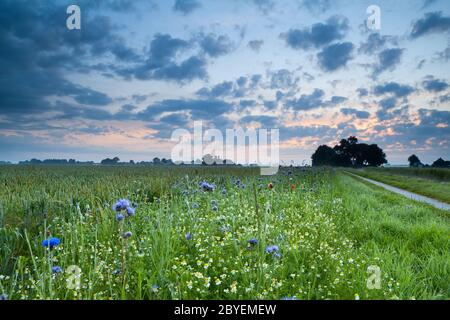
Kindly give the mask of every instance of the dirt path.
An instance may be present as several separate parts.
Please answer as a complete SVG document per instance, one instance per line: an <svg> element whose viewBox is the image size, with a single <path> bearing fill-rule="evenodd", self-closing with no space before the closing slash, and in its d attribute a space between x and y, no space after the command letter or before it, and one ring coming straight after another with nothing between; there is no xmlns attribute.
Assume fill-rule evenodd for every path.
<svg viewBox="0 0 450 320"><path fill-rule="evenodd" d="M398 188L367 178L345 171L345 173L363 180L373 184L381 187L392 192L402 195L412 200L420 202L426 203L435 207L442 210L450 210L450 205L431 198L427 197L414 193Z"/></svg>

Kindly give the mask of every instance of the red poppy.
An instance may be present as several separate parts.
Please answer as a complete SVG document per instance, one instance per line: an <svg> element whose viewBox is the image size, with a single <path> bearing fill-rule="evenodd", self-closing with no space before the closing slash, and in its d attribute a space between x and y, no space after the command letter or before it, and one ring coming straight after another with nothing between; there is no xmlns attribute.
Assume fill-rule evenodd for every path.
<svg viewBox="0 0 450 320"><path fill-rule="evenodd" d="M273 185L274 184L270 183L269 182L268 187L271 191L273 189Z"/></svg>

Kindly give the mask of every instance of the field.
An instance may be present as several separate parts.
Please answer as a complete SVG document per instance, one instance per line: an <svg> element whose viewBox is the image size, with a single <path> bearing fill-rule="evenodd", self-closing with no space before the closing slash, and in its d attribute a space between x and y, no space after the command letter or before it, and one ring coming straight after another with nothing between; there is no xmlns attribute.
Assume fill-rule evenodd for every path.
<svg viewBox="0 0 450 320"><path fill-rule="evenodd" d="M375 180L412 192L433 198L450 204L450 169L408 168L367 168L363 170L353 170L354 173Z"/></svg>
<svg viewBox="0 0 450 320"><path fill-rule="evenodd" d="M9 299L362 299L450 299L450 222L448 213L417 203L366 184L332 169L313 169L285 168L275 177L259 177L257 169L239 168L184 168L41 166L36 167L2 166L0 173L0 294ZM113 205L120 199L129 199L136 213L129 215ZM61 243L46 244L41 241L53 237ZM380 275L378 287L372 280Z"/></svg>

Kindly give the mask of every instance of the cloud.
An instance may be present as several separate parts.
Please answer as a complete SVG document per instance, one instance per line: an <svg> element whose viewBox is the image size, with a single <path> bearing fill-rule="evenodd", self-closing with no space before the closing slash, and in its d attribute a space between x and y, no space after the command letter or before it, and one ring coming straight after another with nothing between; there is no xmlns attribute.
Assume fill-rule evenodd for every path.
<svg viewBox="0 0 450 320"><path fill-rule="evenodd" d="M383 36L378 33L370 33L368 37L366 42L361 43L360 48L359 46L358 52L363 54L372 55L378 52L382 49L388 44L390 44L397 45L398 41L397 41L396 37L388 36Z"/></svg>
<svg viewBox="0 0 450 320"><path fill-rule="evenodd" d="M299 79L297 77L296 78L294 73L286 69L280 69L270 74L270 88L273 89L291 89L296 87L298 83Z"/></svg>
<svg viewBox="0 0 450 320"><path fill-rule="evenodd" d="M422 10L433 5L433 4L437 2L437 0L424 0L423 3Z"/></svg>
<svg viewBox="0 0 450 320"><path fill-rule="evenodd" d="M205 53L212 57L217 57L228 54L234 50L235 45L230 38L226 35L217 35L213 33L209 33L208 35L202 34L198 36L198 40L203 51Z"/></svg>
<svg viewBox="0 0 450 320"><path fill-rule="evenodd" d="M118 68L114 71L119 75L125 78L134 77L141 80L147 80L151 79L160 80L167 80L182 83L191 81L197 79L207 79L207 62L205 58L200 55L193 55L180 62L177 61L177 56L193 45L187 41L173 37L167 34L156 34L151 42L147 59L142 63L137 64L132 67Z"/></svg>
<svg viewBox="0 0 450 320"><path fill-rule="evenodd" d="M446 90L449 86L449 85L446 81L437 79L432 78L434 77L428 77L430 78L422 82L424 89L430 92L440 92Z"/></svg>
<svg viewBox="0 0 450 320"><path fill-rule="evenodd" d="M201 119L208 120L214 117L228 112L233 110L234 106L231 104L221 100L211 99L192 100L186 99L167 99L153 104L137 114L137 119L144 121L152 120L156 117L164 113L177 112L185 111L190 113L193 118L197 120Z"/></svg>
<svg viewBox="0 0 450 320"><path fill-rule="evenodd" d="M382 84L375 86L374 91L374 92L377 96L387 94L392 94L397 97L405 97L409 95L415 91L416 90L412 87L407 85L402 85L398 83L394 82L390 82L388 83Z"/></svg>
<svg viewBox="0 0 450 320"><path fill-rule="evenodd" d="M210 89L209 89L205 87L202 88L196 92L197 95L206 97L210 98L214 98L226 96L230 96L232 94L233 90L233 82L229 81L226 81L216 85Z"/></svg>
<svg viewBox="0 0 450 320"><path fill-rule="evenodd" d="M264 43L264 41L262 40L252 40L248 42L248 47L252 49L253 51L258 52L259 52L261 48Z"/></svg>
<svg viewBox="0 0 450 320"><path fill-rule="evenodd" d="M252 1L263 14L266 14L274 8L275 2L272 0L252 0Z"/></svg>
<svg viewBox="0 0 450 320"><path fill-rule="evenodd" d="M180 12L185 15L186 15L201 7L201 3L199 1L195 0L175 0L175 2L173 8L176 11Z"/></svg>
<svg viewBox="0 0 450 320"><path fill-rule="evenodd" d="M387 97L389 98L385 98L379 101L379 105L381 106L383 110L387 110L395 108L397 104L397 98L395 97Z"/></svg>
<svg viewBox="0 0 450 320"><path fill-rule="evenodd" d="M386 49L379 53L378 58L378 63L374 66L373 73L373 77L376 77L383 72L389 70L394 70L397 65L401 62L401 58L404 51L404 49L397 48L394 48L390 49Z"/></svg>
<svg viewBox="0 0 450 320"><path fill-rule="evenodd" d="M307 8L310 12L315 14L319 13L323 13L329 10L332 4L332 0L303 0L300 6L303 7Z"/></svg>
<svg viewBox="0 0 450 320"><path fill-rule="evenodd" d="M354 116L359 119L367 119L370 117L370 113L365 111L361 111L356 109L350 108L342 108L341 111L343 114L349 116L349 115Z"/></svg>
<svg viewBox="0 0 450 320"><path fill-rule="evenodd" d="M317 59L318 57L320 67L325 71L330 72L334 71L346 66L348 61L352 59L352 54L354 47L353 43L348 42L343 43L339 43L331 45L325 48L317 54Z"/></svg>
<svg viewBox="0 0 450 320"><path fill-rule="evenodd" d="M286 32L281 34L280 37L286 41L286 45L294 49L300 49L307 50L311 48L319 48L327 45L333 42L344 38L349 28L349 22L347 18L340 16L332 16L324 23L317 23L309 27L302 29L291 29Z"/></svg>
<svg viewBox="0 0 450 320"><path fill-rule="evenodd" d="M368 95L368 90L364 88L359 88L356 90L358 93L358 97L360 98Z"/></svg>
<svg viewBox="0 0 450 320"><path fill-rule="evenodd" d="M262 128L274 128L278 126L279 119L278 117L263 115L248 115L250 116L245 116L240 119L239 122L246 125L253 123L251 122L256 122L260 124Z"/></svg>
<svg viewBox="0 0 450 320"><path fill-rule="evenodd" d="M410 34L411 38L415 39L428 34L448 32L450 29L450 17L442 15L442 12L432 12L425 14L425 17L414 22L412 30Z"/></svg>

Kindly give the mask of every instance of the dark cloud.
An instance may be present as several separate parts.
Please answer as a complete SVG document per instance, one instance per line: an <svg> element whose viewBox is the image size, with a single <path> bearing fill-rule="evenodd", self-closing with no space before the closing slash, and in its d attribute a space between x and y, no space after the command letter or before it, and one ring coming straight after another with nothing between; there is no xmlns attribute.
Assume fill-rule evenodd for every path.
<svg viewBox="0 0 450 320"><path fill-rule="evenodd" d="M262 40L252 40L248 42L248 47L249 47L253 50L257 52L259 52L261 48L264 43L264 41Z"/></svg>
<svg viewBox="0 0 450 320"><path fill-rule="evenodd" d="M383 110L387 110L395 108L397 104L397 98L395 97L387 97L389 98L385 98L379 101L379 105L381 106Z"/></svg>
<svg viewBox="0 0 450 320"><path fill-rule="evenodd" d="M287 100L286 105L296 110L303 110L305 111L320 108L328 107L332 107L337 105L347 100L347 98L339 96L334 96L328 101L323 99L325 95L324 91L316 88L311 94L305 94L301 95L298 99Z"/></svg>
<svg viewBox="0 0 450 320"><path fill-rule="evenodd" d="M339 69L346 66L348 61L352 59L352 54L354 47L353 43L348 42L344 42L346 43L341 43L333 44L324 48L322 51L317 54L318 61L320 66L324 71L331 72Z"/></svg>
<svg viewBox="0 0 450 320"><path fill-rule="evenodd" d="M423 3L422 10L431 6L437 2L437 0L424 0Z"/></svg>
<svg viewBox="0 0 450 320"><path fill-rule="evenodd" d="M197 91L196 95L212 98L222 97L224 96L228 96L232 95L234 83L230 81L226 81L216 85L210 89L204 87Z"/></svg>
<svg viewBox="0 0 450 320"><path fill-rule="evenodd" d="M379 53L378 58L378 63L374 67L373 73L373 77L376 77L383 72L389 70L394 70L397 65L401 62L401 58L404 51L404 49L396 48L392 48L390 49L386 49Z"/></svg>
<svg viewBox="0 0 450 320"><path fill-rule="evenodd" d="M425 90L432 92L440 92L446 90L449 86L449 85L446 81L437 79L432 78L434 77L429 77L429 79L425 80L422 84Z"/></svg>
<svg viewBox="0 0 450 320"><path fill-rule="evenodd" d="M432 12L425 14L425 17L418 20L414 22L412 30L410 36L414 39L428 34L435 33L448 32L450 29L450 17L442 15L442 12Z"/></svg>
<svg viewBox="0 0 450 320"><path fill-rule="evenodd" d="M427 109L419 109L418 113L419 111L420 124L426 126L432 126L434 127L440 124L447 124L447 126L450 122L450 111L431 110Z"/></svg>
<svg viewBox="0 0 450 320"><path fill-rule="evenodd" d="M175 0L175 2L173 8L176 11L180 12L185 15L186 15L201 7L201 3L199 1L195 0Z"/></svg>
<svg viewBox="0 0 450 320"><path fill-rule="evenodd" d="M194 55L178 63L177 56L192 46L189 42L181 39L175 38L167 34L156 34L152 40L148 54L148 58L142 63L138 63L132 67L120 68L115 70L117 74L125 78L134 77L141 80L147 80L152 79L173 81L182 83L191 81L197 79L205 79L207 76L207 62L205 58L200 55Z"/></svg>
<svg viewBox="0 0 450 320"><path fill-rule="evenodd" d="M294 73L286 69L281 69L274 72L271 72L270 77L270 88L273 89L288 89L295 88L297 85L299 80L297 77L296 78Z"/></svg>
<svg viewBox="0 0 450 320"><path fill-rule="evenodd" d="M314 24L310 27L302 29L291 29L286 32L281 34L280 37L283 38L288 46L294 49L301 49L306 50L312 48L319 48L327 45L333 42L344 38L349 28L349 23L348 19L340 16L332 16L324 23L318 23Z"/></svg>
<svg viewBox="0 0 450 320"><path fill-rule="evenodd" d="M364 88L359 88L356 90L358 93L359 98L363 97L368 95L368 90Z"/></svg>
<svg viewBox="0 0 450 320"><path fill-rule="evenodd" d="M234 50L235 45L228 35L218 35L211 33L206 35L202 34L199 37L199 41L201 47L205 53L212 57L217 57L228 54Z"/></svg>
<svg viewBox="0 0 450 320"><path fill-rule="evenodd" d="M383 84L382 84L375 86L374 91L375 95L393 94L397 97L405 97L409 95L415 91L416 90L412 87L407 85L402 85L395 82L391 82Z"/></svg>
<svg viewBox="0 0 450 320"><path fill-rule="evenodd" d="M362 111L352 108L342 108L341 111L343 114L349 116L349 115L354 116L359 119L367 119L370 117L370 113L366 111Z"/></svg>
<svg viewBox="0 0 450 320"><path fill-rule="evenodd" d="M398 42L396 38L391 36L383 36L378 33L370 33L368 37L366 42L361 43L360 48L359 46L358 52L361 53L368 55L372 55L378 52L380 51L378 50L384 49L387 44L390 44L397 45Z"/></svg>

